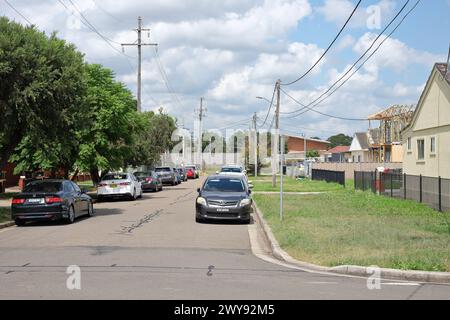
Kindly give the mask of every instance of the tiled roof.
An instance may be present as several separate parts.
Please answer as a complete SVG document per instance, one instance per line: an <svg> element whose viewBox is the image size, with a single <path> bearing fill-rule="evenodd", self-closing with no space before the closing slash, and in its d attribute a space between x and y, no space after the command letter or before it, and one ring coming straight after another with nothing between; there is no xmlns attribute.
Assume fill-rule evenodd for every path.
<svg viewBox="0 0 450 320"><path fill-rule="evenodd" d="M441 73L442 77L446 79L448 85L449 84L450 86L450 72L448 72L447 71L447 64L445 63L436 63L435 65L438 71ZM447 72L447 74L445 73Z"/></svg>
<svg viewBox="0 0 450 320"><path fill-rule="evenodd" d="M350 146L337 146L327 151L328 154L333 154L349 152L350 148Z"/></svg>
<svg viewBox="0 0 450 320"><path fill-rule="evenodd" d="M362 150L370 149L369 148L367 133L365 132L358 132L360 133L355 133L355 135L358 140Z"/></svg>

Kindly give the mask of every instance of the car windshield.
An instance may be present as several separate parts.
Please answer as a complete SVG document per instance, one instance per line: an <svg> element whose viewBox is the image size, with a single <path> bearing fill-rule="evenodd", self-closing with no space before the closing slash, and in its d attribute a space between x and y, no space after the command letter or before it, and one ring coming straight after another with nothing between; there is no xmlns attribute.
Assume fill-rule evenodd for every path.
<svg viewBox="0 0 450 320"><path fill-rule="evenodd" d="M155 171L158 172L169 172L171 171L170 167L162 167L160 168L156 168Z"/></svg>
<svg viewBox="0 0 450 320"><path fill-rule="evenodd" d="M221 169L221 172L225 172L240 173L242 172L242 169L241 168L229 167L225 167Z"/></svg>
<svg viewBox="0 0 450 320"><path fill-rule="evenodd" d="M150 172L137 172L133 174L135 175L135 176L140 178L143 177L147 177L152 175L152 173Z"/></svg>
<svg viewBox="0 0 450 320"><path fill-rule="evenodd" d="M23 191L24 192L39 192L50 193L62 191L62 183L60 182L39 181L38 181L34 182L32 182L26 185Z"/></svg>
<svg viewBox="0 0 450 320"><path fill-rule="evenodd" d="M115 180L123 180L127 179L127 174L108 174L103 177L102 181Z"/></svg>
<svg viewBox="0 0 450 320"><path fill-rule="evenodd" d="M243 184L242 180L238 179L231 179L233 178L227 179L218 179L214 178L207 180L207 181L204 186L203 190L206 191L210 191L231 192L244 192L245 190L244 184Z"/></svg>

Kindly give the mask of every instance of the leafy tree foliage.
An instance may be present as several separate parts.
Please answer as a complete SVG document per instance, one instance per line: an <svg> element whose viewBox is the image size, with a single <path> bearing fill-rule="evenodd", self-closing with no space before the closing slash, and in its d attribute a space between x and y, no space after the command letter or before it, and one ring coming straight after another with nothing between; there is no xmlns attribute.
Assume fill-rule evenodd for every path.
<svg viewBox="0 0 450 320"><path fill-rule="evenodd" d="M74 135L80 124L79 120L84 113L81 101L85 90L83 55L77 51L73 45L68 44L63 40L58 39L55 34L48 36L32 27L26 27L2 17L0 23L0 168L9 160L17 164L16 171L38 169L70 168L77 156L78 143Z"/></svg>
<svg viewBox="0 0 450 320"><path fill-rule="evenodd" d="M346 135L341 133L337 135L329 137L327 140L330 142L331 142L330 148L333 148L337 146L350 146L352 142L352 137Z"/></svg>

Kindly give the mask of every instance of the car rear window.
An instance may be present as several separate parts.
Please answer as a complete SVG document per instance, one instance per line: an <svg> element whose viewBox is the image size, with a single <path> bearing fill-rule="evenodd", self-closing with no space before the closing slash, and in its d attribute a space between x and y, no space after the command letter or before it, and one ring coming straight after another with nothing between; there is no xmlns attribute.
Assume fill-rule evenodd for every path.
<svg viewBox="0 0 450 320"><path fill-rule="evenodd" d="M170 172L171 170L171 168L169 167L163 167L159 168L156 168L155 171L158 172Z"/></svg>
<svg viewBox="0 0 450 320"><path fill-rule="evenodd" d="M35 192L52 193L62 191L62 182L53 182L41 181L37 181L35 182L31 182L24 187L23 192Z"/></svg>
<svg viewBox="0 0 450 320"><path fill-rule="evenodd" d="M240 173L242 172L242 169L240 168L235 168L225 167L221 169L221 172L225 172Z"/></svg>
<svg viewBox="0 0 450 320"><path fill-rule="evenodd" d="M133 174L137 177L148 177L152 175L152 172L137 172Z"/></svg>
<svg viewBox="0 0 450 320"><path fill-rule="evenodd" d="M103 177L102 181L113 180L123 180L127 179L127 174L108 174Z"/></svg>
<svg viewBox="0 0 450 320"><path fill-rule="evenodd" d="M245 190L244 184L243 184L242 180L238 179L217 179L213 178L215 179L209 179L205 184L203 190L206 191L232 192L244 192Z"/></svg>

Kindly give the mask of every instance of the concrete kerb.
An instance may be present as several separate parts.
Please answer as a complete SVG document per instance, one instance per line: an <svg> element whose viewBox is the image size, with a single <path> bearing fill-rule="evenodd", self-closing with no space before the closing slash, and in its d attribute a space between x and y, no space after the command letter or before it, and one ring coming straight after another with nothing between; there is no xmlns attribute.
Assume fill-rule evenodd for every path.
<svg viewBox="0 0 450 320"><path fill-rule="evenodd" d="M255 203L253 203L254 208L254 212L262 227L263 232L270 245L270 248L273 256L277 259L290 264L301 268L306 271L331 273L343 275L366 277L372 275L373 271L368 267L348 265L345 265L333 267L327 267L313 264L296 260L283 250L276 239L270 227L265 220L261 212ZM436 272L424 271L404 270L380 268L380 275L382 279L387 279L405 281L440 283L450 283L450 272Z"/></svg>
<svg viewBox="0 0 450 320"><path fill-rule="evenodd" d="M7 222L1 223L0 224L0 229L2 229L10 227L15 225L16 224L12 221Z"/></svg>

